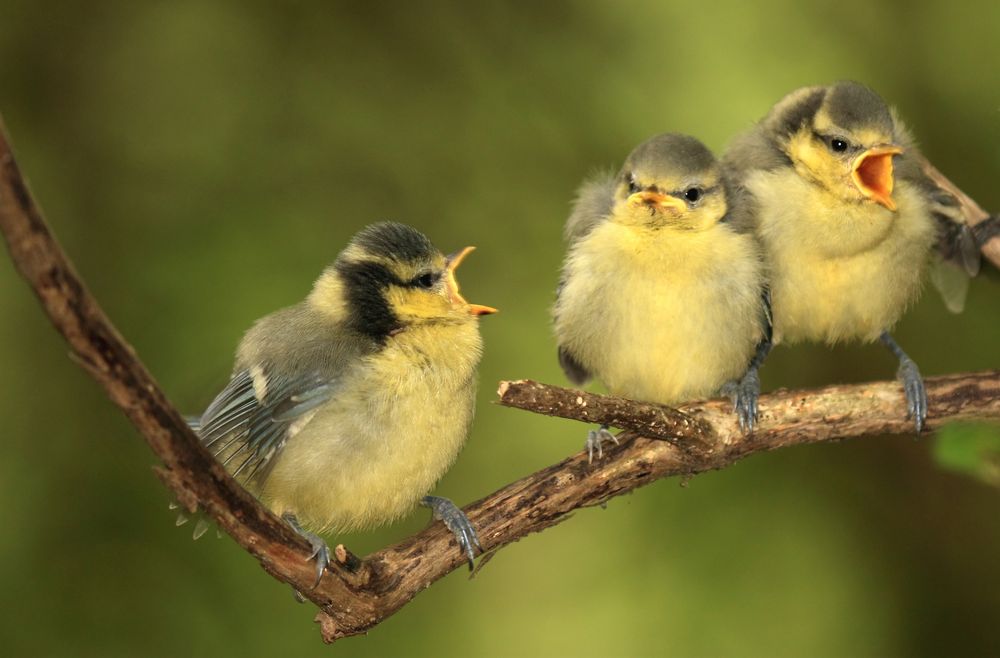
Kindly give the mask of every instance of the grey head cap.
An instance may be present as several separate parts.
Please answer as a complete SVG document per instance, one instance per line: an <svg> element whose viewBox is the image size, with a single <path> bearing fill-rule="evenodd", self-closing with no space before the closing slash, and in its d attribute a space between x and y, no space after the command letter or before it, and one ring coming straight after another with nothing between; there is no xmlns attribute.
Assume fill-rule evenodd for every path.
<svg viewBox="0 0 1000 658"><path fill-rule="evenodd" d="M847 81L833 84L829 88L822 106L828 116L835 125L851 132L866 129L873 129L886 134L892 134L894 127L893 117L885 101L874 91L868 87L857 82Z"/></svg>
<svg viewBox="0 0 1000 658"><path fill-rule="evenodd" d="M662 180L674 180L686 178L694 174L706 172L717 166L717 160L710 150L696 138L676 133L664 133L651 138L639 145L628 155L621 173L635 173L645 179Z"/></svg>

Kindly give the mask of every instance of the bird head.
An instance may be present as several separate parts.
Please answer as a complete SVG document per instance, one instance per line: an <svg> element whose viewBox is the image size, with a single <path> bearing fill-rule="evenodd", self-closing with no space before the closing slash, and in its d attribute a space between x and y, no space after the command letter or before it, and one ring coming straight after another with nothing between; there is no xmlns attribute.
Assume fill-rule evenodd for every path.
<svg viewBox="0 0 1000 658"><path fill-rule="evenodd" d="M619 174L615 190L613 220L625 224L649 228L669 228L683 230L698 230L711 227L726 214L726 203L719 165L711 152L695 138L677 134L662 134L648 140L632 150Z"/></svg>
<svg viewBox="0 0 1000 658"><path fill-rule="evenodd" d="M496 312L495 308L469 303L460 293L454 270L474 248L467 247L447 256L435 248L426 236L409 226L391 222L370 225L358 233L332 266L327 269L317 282L308 300L314 307L347 322L360 332L382 340L411 326L438 323L451 324L469 322L480 316Z"/></svg>
<svg viewBox="0 0 1000 658"><path fill-rule="evenodd" d="M795 92L784 101L784 118L774 124L785 133L783 141L784 150L800 174L818 183L845 201L879 204L892 211L897 209L893 198L894 176L894 157L904 152L897 142L894 118L888 106L874 91L858 83L843 82L826 87L811 88Z"/></svg>

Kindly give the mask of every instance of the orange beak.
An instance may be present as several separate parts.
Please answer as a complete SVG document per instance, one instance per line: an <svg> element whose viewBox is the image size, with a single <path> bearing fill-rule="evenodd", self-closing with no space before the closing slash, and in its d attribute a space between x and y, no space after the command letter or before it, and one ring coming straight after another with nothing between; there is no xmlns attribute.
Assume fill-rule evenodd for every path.
<svg viewBox="0 0 1000 658"><path fill-rule="evenodd" d="M892 197L894 181L893 170L893 156L901 154L903 150L898 146L874 146L858 156L854 161L852 168L852 179L856 187L865 197L869 198L882 205L891 211L895 211L897 207Z"/></svg>
<svg viewBox="0 0 1000 658"><path fill-rule="evenodd" d="M469 313L476 316L486 315L496 313L498 310L492 307L469 303L463 298L459 292L459 286L454 276L454 272L468 254L476 248L472 246L468 246L446 257L446 282L448 294L452 304L467 306Z"/></svg>
<svg viewBox="0 0 1000 658"><path fill-rule="evenodd" d="M687 210L687 206L684 201L675 197L651 190L645 190L631 194L627 199L628 203L634 205L644 205L657 210L673 210L676 214Z"/></svg>

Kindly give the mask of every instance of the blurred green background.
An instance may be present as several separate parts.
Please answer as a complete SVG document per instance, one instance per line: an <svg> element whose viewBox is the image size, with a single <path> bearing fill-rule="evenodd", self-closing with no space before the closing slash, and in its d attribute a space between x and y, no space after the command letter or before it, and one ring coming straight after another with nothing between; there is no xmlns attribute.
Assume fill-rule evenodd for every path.
<svg viewBox="0 0 1000 658"><path fill-rule="evenodd" d="M399 3L395 5L211 1L62 3L0 0L0 106L21 164L59 237L107 311L181 409L199 412L226 380L236 342L255 317L299 300L356 229L388 217L417 225L445 251L473 243L480 248L461 271L467 297L503 310L482 323L486 344L477 422L463 455L436 491L465 504L579 449L587 427L492 405L497 379L530 377L563 385L549 328L549 312L561 257L561 230L576 184L595 167L617 166L633 145L657 131L689 131L717 150L794 87L852 77L870 84L898 107L933 161L987 208L1000 209L1000 85L996 84L1000 3L826 2L612 3ZM0 411L5 449L0 464L0 652L6 655L596 655L856 656L861 655L1000 655L1000 490L937 466L932 441L898 437L789 450L757 457L689 482L662 481L503 550L471 583L463 571L450 575L365 637L324 648L307 607L226 538L190 541L190 526L176 529L147 446L76 364L5 257L0 259ZM932 290L902 322L895 335L927 375L1000 366L1000 281L982 277L973 283L966 313L952 317ZM890 378L895 361L879 346L778 349L763 371L765 388ZM428 523L423 511L377 532L335 538L362 554L399 540Z"/></svg>

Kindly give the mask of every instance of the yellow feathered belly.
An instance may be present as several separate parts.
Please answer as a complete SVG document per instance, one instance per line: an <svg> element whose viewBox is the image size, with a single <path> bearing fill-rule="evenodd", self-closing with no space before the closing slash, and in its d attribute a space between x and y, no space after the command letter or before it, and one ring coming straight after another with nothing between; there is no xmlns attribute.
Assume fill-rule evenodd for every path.
<svg viewBox="0 0 1000 658"><path fill-rule="evenodd" d="M762 336L761 273L756 249L750 236L738 235L721 226L709 232L674 235L666 246L630 238L628 230L610 223L599 228L570 254L564 285L556 311L557 341L616 395L669 404L715 394L722 385L743 375Z"/></svg>
<svg viewBox="0 0 1000 658"><path fill-rule="evenodd" d="M319 532L350 531L388 523L410 512L423 496L428 493L455 460L467 436L473 415L476 385L474 368L479 358L479 332L472 336L439 336L413 350L388 349L373 359L369 367L348 383L285 445L260 492L261 499L277 514L292 513L308 528ZM436 368L433 351L446 350L459 356L460 363Z"/></svg>

